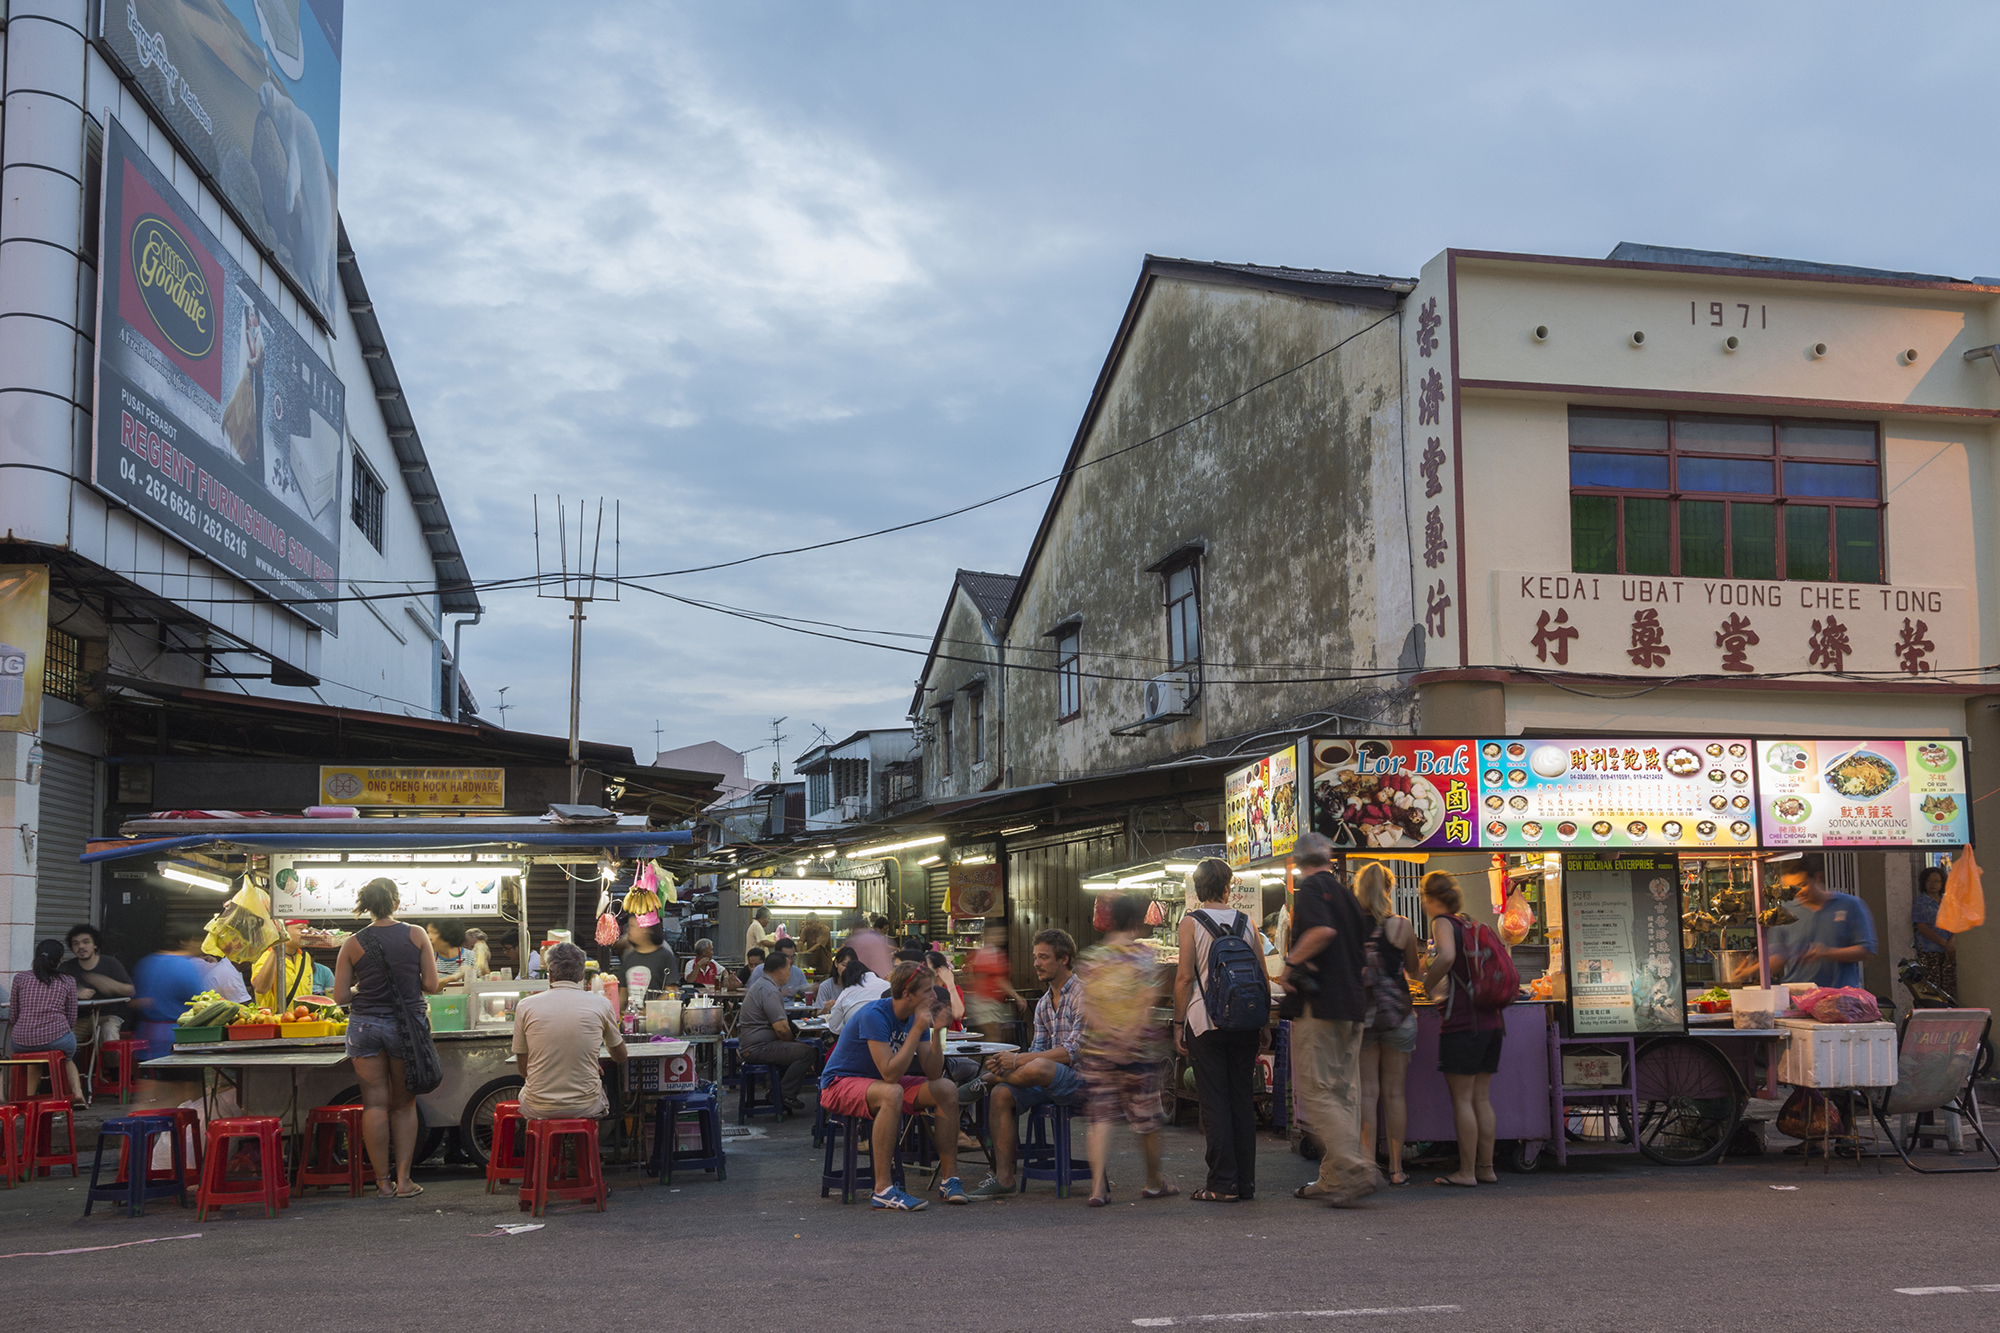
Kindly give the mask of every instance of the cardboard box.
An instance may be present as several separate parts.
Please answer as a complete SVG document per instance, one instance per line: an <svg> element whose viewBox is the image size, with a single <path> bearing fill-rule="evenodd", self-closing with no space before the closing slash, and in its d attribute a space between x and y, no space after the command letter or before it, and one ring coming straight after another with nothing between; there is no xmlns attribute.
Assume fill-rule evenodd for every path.
<svg viewBox="0 0 2000 1333"><path fill-rule="evenodd" d="M1616 1053L1586 1054L1566 1054L1562 1058L1562 1083L1565 1088L1598 1087L1617 1087L1623 1085L1622 1056Z"/></svg>

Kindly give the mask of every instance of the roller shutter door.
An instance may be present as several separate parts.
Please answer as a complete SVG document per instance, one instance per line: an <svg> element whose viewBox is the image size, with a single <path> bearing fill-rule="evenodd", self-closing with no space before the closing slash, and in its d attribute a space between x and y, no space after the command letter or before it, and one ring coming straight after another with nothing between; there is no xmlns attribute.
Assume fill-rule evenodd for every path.
<svg viewBox="0 0 2000 1333"><path fill-rule="evenodd" d="M70 926L93 920L95 867L78 864L89 838L95 835L97 808L97 764L92 756L45 743L36 856L37 892L34 939L61 939Z"/></svg>

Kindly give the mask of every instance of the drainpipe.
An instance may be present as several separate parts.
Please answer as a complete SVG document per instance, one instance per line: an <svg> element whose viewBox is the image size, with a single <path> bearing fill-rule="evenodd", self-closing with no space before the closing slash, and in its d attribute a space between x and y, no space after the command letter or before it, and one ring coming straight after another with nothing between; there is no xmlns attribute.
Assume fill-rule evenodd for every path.
<svg viewBox="0 0 2000 1333"><path fill-rule="evenodd" d="M461 689L461 668L460 647L462 630L468 625L477 626L483 617L483 607L470 618L457 620L454 626L452 656L452 674L449 706L446 711L448 719L453 722L459 721Z"/></svg>

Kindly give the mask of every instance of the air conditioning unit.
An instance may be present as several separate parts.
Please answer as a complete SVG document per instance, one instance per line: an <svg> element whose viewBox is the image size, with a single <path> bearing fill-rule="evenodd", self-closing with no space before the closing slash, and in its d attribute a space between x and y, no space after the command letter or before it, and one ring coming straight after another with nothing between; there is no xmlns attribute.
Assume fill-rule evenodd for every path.
<svg viewBox="0 0 2000 1333"><path fill-rule="evenodd" d="M1194 689L1191 672L1181 671L1161 674L1147 682L1145 689L1144 721L1148 722L1188 716Z"/></svg>

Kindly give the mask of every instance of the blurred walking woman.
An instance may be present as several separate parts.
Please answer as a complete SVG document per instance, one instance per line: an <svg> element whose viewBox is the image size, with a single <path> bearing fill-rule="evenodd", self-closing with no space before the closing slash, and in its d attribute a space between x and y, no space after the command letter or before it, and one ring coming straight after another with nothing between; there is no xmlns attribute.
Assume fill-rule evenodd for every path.
<svg viewBox="0 0 2000 1333"><path fill-rule="evenodd" d="M1355 880L1356 897L1372 928L1366 946L1375 979L1374 991L1364 997L1367 1016L1362 1034L1360 1116L1363 1157L1374 1158L1378 1126L1386 1140L1389 1183L1395 1187L1409 1184L1402 1167L1402 1149L1407 1120L1405 1091L1407 1071L1416 1044L1417 1022L1405 975L1417 973L1421 959L1412 922L1394 911L1391 874L1380 862L1371 862L1362 867Z"/></svg>
<svg viewBox="0 0 2000 1333"><path fill-rule="evenodd" d="M345 1046L361 1086L364 1143L382 1195L407 1198L423 1192L410 1178L419 1122L414 1093L409 1093L405 1077L405 1049L396 1014L400 1005L410 1021L427 1021L421 996L441 991L436 958L426 929L395 920L399 895L394 881L379 877L361 888L357 909L372 918L372 924L356 932L342 947L336 959L334 999L350 1009Z"/></svg>
<svg viewBox="0 0 2000 1333"><path fill-rule="evenodd" d="M1178 928L1179 962L1174 986L1175 1044L1194 1069L1203 1130L1207 1142L1205 1187L1189 1196L1194 1201L1227 1202L1251 1199L1255 1192L1256 1130L1253 1073L1264 1029L1235 1031L1218 1029L1210 1022L1202 991L1212 941L1211 926L1223 934L1241 936L1258 957L1262 951L1256 925L1249 916L1225 906L1233 871L1219 858L1206 858L1196 865L1192 878L1198 905L1183 915Z"/></svg>

